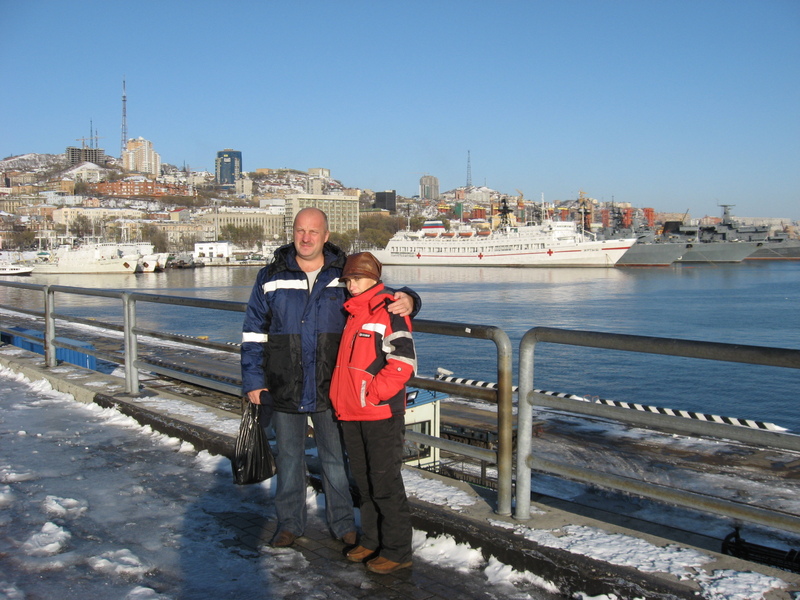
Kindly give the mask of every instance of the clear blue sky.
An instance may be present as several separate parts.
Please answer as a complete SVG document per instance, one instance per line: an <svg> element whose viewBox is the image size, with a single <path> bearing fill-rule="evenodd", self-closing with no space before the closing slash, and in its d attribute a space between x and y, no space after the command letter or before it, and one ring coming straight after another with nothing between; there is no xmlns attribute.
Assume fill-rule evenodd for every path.
<svg viewBox="0 0 800 600"><path fill-rule="evenodd" d="M135 2L0 0L3 91L0 95L0 158L25 153L60 153L90 133L90 121L108 154L120 155L123 76L127 81L127 135L151 140L165 162L213 171L216 152L229 147L242 152L244 169L327 167L344 185L416 195L421 174L437 175L442 191L466 184L468 150L473 184L547 200L575 198L581 190L591 197L701 216L721 214L720 203L734 204L734 215L800 218L800 2L796 0L605 0L480 1L462 0L229 2L150 0Z"/></svg>

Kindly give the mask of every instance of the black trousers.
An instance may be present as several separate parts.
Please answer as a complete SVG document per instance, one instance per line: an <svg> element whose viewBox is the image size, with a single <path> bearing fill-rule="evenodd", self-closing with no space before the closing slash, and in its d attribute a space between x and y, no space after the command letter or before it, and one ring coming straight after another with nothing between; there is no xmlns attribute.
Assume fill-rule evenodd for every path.
<svg viewBox="0 0 800 600"><path fill-rule="evenodd" d="M360 544L366 548L379 551L382 557L397 562L411 561L412 530L409 507L401 473L405 425L403 415L377 421L341 421L344 440L349 459L351 472L358 489L362 532Z"/></svg>

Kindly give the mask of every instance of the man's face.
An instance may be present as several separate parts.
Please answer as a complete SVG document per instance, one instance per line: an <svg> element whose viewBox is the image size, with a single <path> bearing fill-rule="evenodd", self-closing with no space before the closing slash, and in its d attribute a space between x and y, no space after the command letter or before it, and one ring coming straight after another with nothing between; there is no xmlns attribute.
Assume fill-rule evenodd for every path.
<svg viewBox="0 0 800 600"><path fill-rule="evenodd" d="M296 217L294 225L294 245L299 259L306 261L315 261L322 255L323 247L329 236L326 226L324 217L317 211L301 211Z"/></svg>

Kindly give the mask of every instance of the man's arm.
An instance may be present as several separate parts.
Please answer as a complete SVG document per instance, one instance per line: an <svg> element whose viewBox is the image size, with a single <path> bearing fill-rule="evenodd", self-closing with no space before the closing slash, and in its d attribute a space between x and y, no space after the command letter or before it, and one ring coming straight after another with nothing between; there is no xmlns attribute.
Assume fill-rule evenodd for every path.
<svg viewBox="0 0 800 600"><path fill-rule="evenodd" d="M395 302L388 304L387 308L390 313L403 317L408 316L415 317L421 309L422 305L422 301L418 294L409 288L405 287L394 293Z"/></svg>
<svg viewBox="0 0 800 600"><path fill-rule="evenodd" d="M245 315L242 331L242 341L240 355L243 394L254 404L260 404L260 394L266 387L266 376L263 368L265 347L268 336L269 324L271 320L271 315L261 285L261 278L259 275L254 285Z"/></svg>

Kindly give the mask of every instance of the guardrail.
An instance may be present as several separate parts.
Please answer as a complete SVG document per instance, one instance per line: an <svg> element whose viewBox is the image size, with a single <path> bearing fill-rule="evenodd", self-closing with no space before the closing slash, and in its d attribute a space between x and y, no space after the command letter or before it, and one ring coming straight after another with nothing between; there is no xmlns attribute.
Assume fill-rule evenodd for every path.
<svg viewBox="0 0 800 600"><path fill-rule="evenodd" d="M85 353L110 362L124 365L126 394L136 395L140 392L139 369L145 370L237 397L241 396L241 380L227 381L212 377L202 377L171 367L166 363L143 360L139 352L140 338L144 336L209 349L238 354L239 344L224 344L157 331L143 329L137 326L137 303L167 304L224 311L245 312L246 303L114 290L103 290L56 285L45 285L0 281L0 286L20 288L40 292L43 296L43 310L21 307L1 306L7 309L44 319L44 340L15 330L14 335L43 343L46 367L57 366L56 348L65 348ZM513 466L512 347L507 334L497 327L414 319L415 332L493 341L496 347L497 389L487 389L420 377L411 378L410 385L498 404L498 437L497 450L486 449L408 430L406 436L411 441L435 447L497 465L498 481L498 514L508 516L512 513ZM96 296L121 300L122 325L75 317L57 311L57 294ZM56 335L58 321L80 324L101 330L122 332L124 350L122 356L74 345ZM0 326L0 331L9 331Z"/></svg>
<svg viewBox="0 0 800 600"><path fill-rule="evenodd" d="M517 442L516 505L515 519L530 520L531 473L532 469L642 496L800 534L800 516L726 500L708 495L671 488L641 480L609 474L539 458L532 455L532 414L534 405L562 409L574 413L598 416L638 425L650 426L680 434L707 436L736 440L785 450L800 451L800 436L771 431L741 427L710 421L696 421L674 416L629 410L587 402L582 402L536 392L534 388L534 353L537 343L550 343L606 349L800 369L800 350L740 345L539 327L528 330L521 340L519 360L519 396Z"/></svg>
<svg viewBox="0 0 800 600"><path fill-rule="evenodd" d="M542 471L655 499L800 533L800 517L727 501L707 496L539 459L531 455L532 409L533 405L562 409L573 413L597 416L686 435L720 437L768 447L800 452L800 436L624 409L587 402L579 402L535 391L533 386L534 348L541 342L793 368L800 368L800 350L794 350L536 327L526 333L520 344L519 381L519 406L517 440L516 482L513 473L513 396L512 348L507 334L497 327L415 319L415 332L493 341L496 347L497 385L491 388L415 376L409 384L421 388L496 403L498 440L495 451L411 431L406 434L408 440L497 465L498 514L510 515L516 483L516 519L529 519L531 469ZM145 370L240 398L240 378L194 375L163 360L147 360L138 353L141 338L154 338L200 348L239 354L239 343L222 343L140 328L137 324L137 303L168 304L191 308L245 312L245 303L157 294L0 281L0 286L22 288L42 294L41 310L28 306L1 306L7 309L42 319L44 326L44 339L14 330L15 335L43 344L46 367L57 366L56 349L63 348L87 354L124 366L126 394L136 395L140 393L139 370ZM58 299L61 294L105 297L120 300L123 325L68 315L58 311ZM123 334L123 352L114 354L73 344L56 335L59 322L74 323Z"/></svg>

